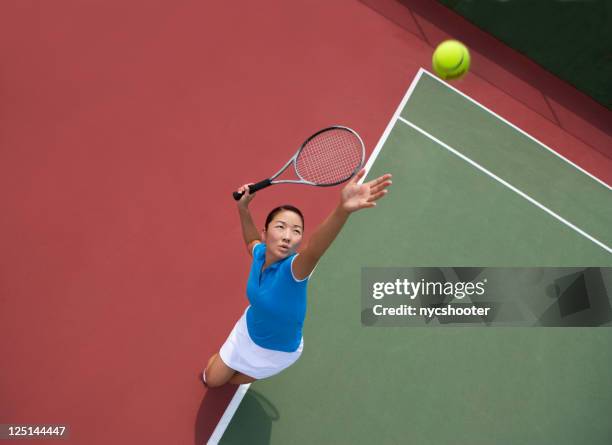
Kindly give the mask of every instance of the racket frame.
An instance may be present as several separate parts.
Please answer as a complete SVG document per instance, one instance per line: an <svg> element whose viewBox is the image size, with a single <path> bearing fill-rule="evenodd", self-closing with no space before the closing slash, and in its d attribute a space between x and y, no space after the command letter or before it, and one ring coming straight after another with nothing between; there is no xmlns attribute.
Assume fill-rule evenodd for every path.
<svg viewBox="0 0 612 445"><path fill-rule="evenodd" d="M313 186L326 187L334 186L340 184L349 180L363 167L365 159L365 145L362 139L358 133L349 127L338 125L332 125L316 132L303 142L297 151L287 162L281 169L269 178L249 186L250 193L254 193L253 188L256 188L255 192L271 185L280 184L304 184ZM356 136L361 146L361 161L350 175L344 179L333 183L319 184L304 179L299 173L297 167L297 160L301 152L308 143L320 134L335 129L339 129L347 131ZM293 162L294 172L301 179L297 180L273 180L283 173ZM238 200L242 197L243 193L233 192L234 200Z"/></svg>
<svg viewBox="0 0 612 445"><path fill-rule="evenodd" d="M294 184L304 184L323 187L334 186L345 182L351 178L360 170L364 163L365 157L365 146L363 141L359 134L349 127L337 125L333 125L320 130L315 133L305 140L295 154L279 171L269 178L271 184L291 183ZM304 147L313 139L322 133L335 129L341 129L349 132L356 136L360 143L361 147L361 162L351 174L345 179L333 183L325 184L318 184L304 179L299 173L297 167L297 160ZM293 163L295 174L301 179L297 180L279 180L275 181L274 179L284 172L291 163Z"/></svg>

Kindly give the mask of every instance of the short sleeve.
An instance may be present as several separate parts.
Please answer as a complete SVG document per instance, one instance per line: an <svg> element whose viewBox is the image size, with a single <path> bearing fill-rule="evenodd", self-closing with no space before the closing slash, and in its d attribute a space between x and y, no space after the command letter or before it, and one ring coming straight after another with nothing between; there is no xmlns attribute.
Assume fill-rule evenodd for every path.
<svg viewBox="0 0 612 445"><path fill-rule="evenodd" d="M252 253L254 258L255 258L256 255L260 255L261 252L264 248L265 250L264 243L259 242L261 243L257 243L254 245Z"/></svg>
<svg viewBox="0 0 612 445"><path fill-rule="evenodd" d="M300 254L298 253L293 256L289 261L286 261L288 264L289 273L294 281L298 283L302 283L306 281L311 277L314 272L315 268L316 270L316 265L312 272L306 277L302 279L297 279L293 273L293 263L295 259Z"/></svg>

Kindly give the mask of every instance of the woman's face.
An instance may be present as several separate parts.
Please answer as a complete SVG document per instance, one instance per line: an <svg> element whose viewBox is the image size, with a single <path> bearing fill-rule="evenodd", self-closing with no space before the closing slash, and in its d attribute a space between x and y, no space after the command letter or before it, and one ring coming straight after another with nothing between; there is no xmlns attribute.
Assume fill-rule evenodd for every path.
<svg viewBox="0 0 612 445"><path fill-rule="evenodd" d="M275 258L285 258L295 252L301 241L303 234L302 220L299 215L292 211L284 210L275 215L268 225L267 230L264 229L263 239L266 244L266 248Z"/></svg>

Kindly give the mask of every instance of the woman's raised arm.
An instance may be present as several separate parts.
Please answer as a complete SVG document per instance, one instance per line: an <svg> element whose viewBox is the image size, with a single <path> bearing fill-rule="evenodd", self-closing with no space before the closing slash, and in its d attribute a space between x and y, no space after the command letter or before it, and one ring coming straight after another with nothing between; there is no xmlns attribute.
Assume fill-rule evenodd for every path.
<svg viewBox="0 0 612 445"><path fill-rule="evenodd" d="M340 203L314 232L305 247L293 262L293 274L299 280L303 279L310 275L315 266L341 230L351 213L361 209L377 206L375 202L387 193L386 189L391 183L392 174L386 174L364 184L358 184L359 179L365 175L365 167L342 189Z"/></svg>
<svg viewBox="0 0 612 445"><path fill-rule="evenodd" d="M256 240L261 240L260 236L254 223L248 207L250 202L254 198L254 194L249 194L248 183L238 188L238 192L244 192L244 194L237 203L237 207L240 216L243 238L250 255L250 246L251 243Z"/></svg>

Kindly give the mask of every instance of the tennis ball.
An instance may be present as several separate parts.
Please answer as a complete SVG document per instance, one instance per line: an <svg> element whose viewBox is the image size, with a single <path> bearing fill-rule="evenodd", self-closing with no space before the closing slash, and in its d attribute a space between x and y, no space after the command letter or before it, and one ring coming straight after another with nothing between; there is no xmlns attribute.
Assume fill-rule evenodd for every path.
<svg viewBox="0 0 612 445"><path fill-rule="evenodd" d="M451 80L460 78L469 70L470 64L470 55L467 47L457 40L446 40L437 46L433 54L432 61L433 69L440 78L447 80Z"/></svg>

